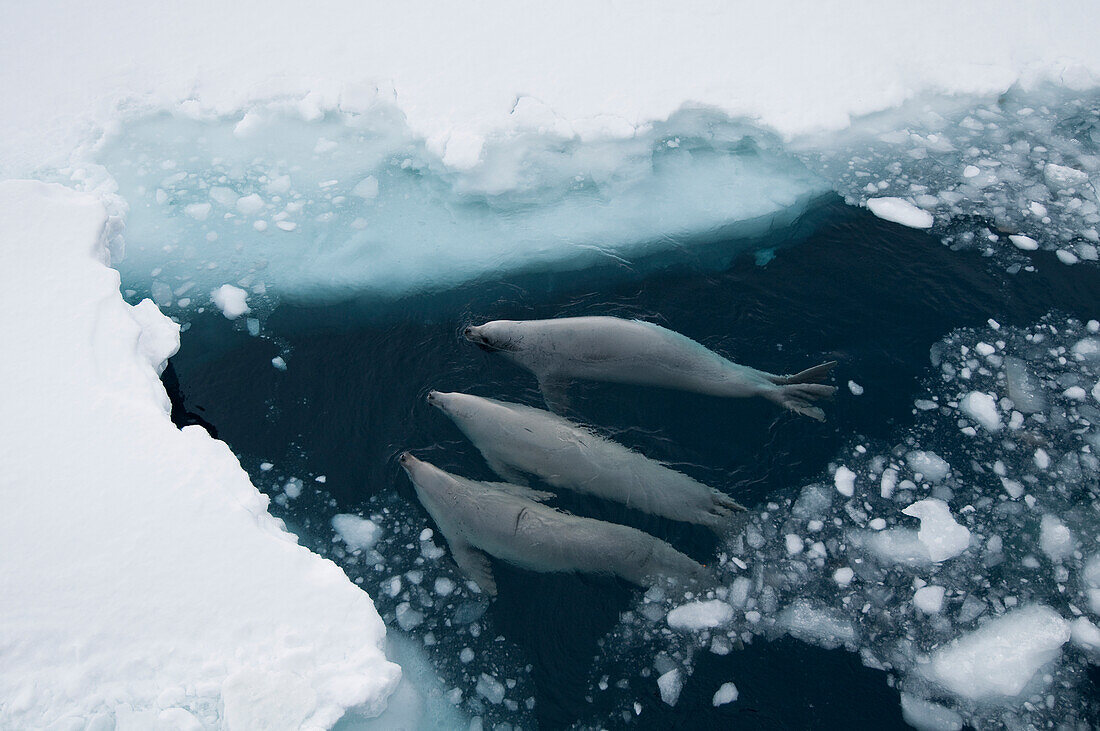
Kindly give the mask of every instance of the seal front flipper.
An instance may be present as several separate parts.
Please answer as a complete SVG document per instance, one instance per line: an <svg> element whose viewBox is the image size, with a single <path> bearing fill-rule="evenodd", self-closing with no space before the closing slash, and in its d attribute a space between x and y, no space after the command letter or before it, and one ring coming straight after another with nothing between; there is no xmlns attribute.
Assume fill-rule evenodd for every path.
<svg viewBox="0 0 1100 731"><path fill-rule="evenodd" d="M499 460L486 457L486 461L492 471L505 481L514 485L527 486L529 482L526 476Z"/></svg>
<svg viewBox="0 0 1100 731"><path fill-rule="evenodd" d="M447 540L455 562L466 576L473 581L487 594L492 597L497 596L497 588L490 561L487 555L466 542Z"/></svg>
<svg viewBox="0 0 1100 731"><path fill-rule="evenodd" d="M570 402L568 391L568 380L551 374L546 374L538 377L540 391L547 406L553 413L562 414L569 410Z"/></svg>

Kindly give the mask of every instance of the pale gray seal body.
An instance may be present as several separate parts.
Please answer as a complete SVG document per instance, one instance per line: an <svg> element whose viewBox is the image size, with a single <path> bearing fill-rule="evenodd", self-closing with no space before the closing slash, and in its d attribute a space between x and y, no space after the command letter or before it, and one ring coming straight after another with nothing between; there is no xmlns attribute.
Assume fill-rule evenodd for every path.
<svg viewBox="0 0 1100 731"><path fill-rule="evenodd" d="M712 579L704 567L666 543L634 528L566 514L538 502L550 495L507 483L480 482L452 475L405 452L399 461L410 477L418 497L441 530L460 569L489 595L496 595L496 584L487 554L529 570L541 572L576 572L614 575L641 586L648 586L663 578L698 582Z"/></svg>
<svg viewBox="0 0 1100 731"><path fill-rule="evenodd" d="M725 494L550 412L526 406L460 393L443 393L432 391L427 400L448 415L481 452L492 469L508 482L525 484L524 474L533 474L555 487L568 489L621 503L638 510L676 520L705 525L720 534L726 526L732 511L745 509Z"/></svg>
<svg viewBox="0 0 1100 731"><path fill-rule="evenodd" d="M535 374L548 405L558 411L565 403L564 386L571 380L578 379L663 387L723 397L764 397L785 408L818 420L824 420L824 412L809 402L835 394L835 387L820 384L836 362L825 363L792 376L775 375L734 363L686 337L655 324L612 317L580 317L525 321L501 320L464 328L466 338L490 350L498 351Z"/></svg>

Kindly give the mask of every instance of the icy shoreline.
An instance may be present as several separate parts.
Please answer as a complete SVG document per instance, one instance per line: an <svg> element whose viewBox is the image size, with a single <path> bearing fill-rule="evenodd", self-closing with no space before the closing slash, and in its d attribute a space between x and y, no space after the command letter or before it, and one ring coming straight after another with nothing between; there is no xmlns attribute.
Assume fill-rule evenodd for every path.
<svg viewBox="0 0 1100 731"><path fill-rule="evenodd" d="M179 345L178 328L147 301L133 308L122 301L116 272L104 266L107 239L116 232L102 205L92 197L56 186L24 181L0 183L0 243L21 256L6 269L0 293L0 324L12 349L0 364L4 511L0 511L0 585L9 599L0 609L0 725L23 728L117 725L246 728L285 726L329 728L351 707L369 716L382 712L401 672L382 652L385 629L371 601L336 565L309 552L267 512L268 499L257 492L227 446L196 426L178 430L169 419L168 400L158 375Z"/></svg>

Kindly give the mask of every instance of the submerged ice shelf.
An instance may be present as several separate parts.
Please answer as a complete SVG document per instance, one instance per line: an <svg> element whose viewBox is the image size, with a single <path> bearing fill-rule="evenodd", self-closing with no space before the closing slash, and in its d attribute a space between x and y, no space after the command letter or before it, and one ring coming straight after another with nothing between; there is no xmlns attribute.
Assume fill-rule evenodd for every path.
<svg viewBox="0 0 1100 731"><path fill-rule="evenodd" d="M685 111L633 138L589 141L532 132L494 140L481 151L479 164L470 170L451 170L411 134L395 110L381 107L365 115L332 114L311 123L279 107L251 111L238 119L199 121L164 115L127 125L105 145L99 159L118 186L119 208L128 207L125 254L117 263L127 283L149 292L161 307L209 304L211 293L228 284L262 295L267 292L293 298L394 297L459 285L483 277L537 270L577 270L597 263L636 268L644 259L704 258L707 243L731 239L751 240L791 225L828 188L823 181L782 150L771 134L705 110Z"/></svg>

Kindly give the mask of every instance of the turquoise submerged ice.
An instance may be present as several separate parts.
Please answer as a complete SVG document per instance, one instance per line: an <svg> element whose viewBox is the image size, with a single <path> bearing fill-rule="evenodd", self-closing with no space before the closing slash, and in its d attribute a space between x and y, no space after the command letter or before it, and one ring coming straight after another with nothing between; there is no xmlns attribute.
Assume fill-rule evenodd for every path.
<svg viewBox="0 0 1100 731"><path fill-rule="evenodd" d="M204 303L213 289L228 283L259 293L272 289L283 296L312 298L351 293L390 297L465 283L484 275L544 269L575 270L601 261L625 263L701 241L753 237L792 223L828 187L793 157L780 153L771 135L705 111L684 112L630 139L586 141L533 132L488 141L476 166L461 171L447 167L408 131L401 117L384 109L362 116L332 115L312 122L281 112L252 112L233 120L199 121L165 115L130 124L104 146L100 158L128 205L125 257L118 263L127 282L146 282L159 305Z"/></svg>

